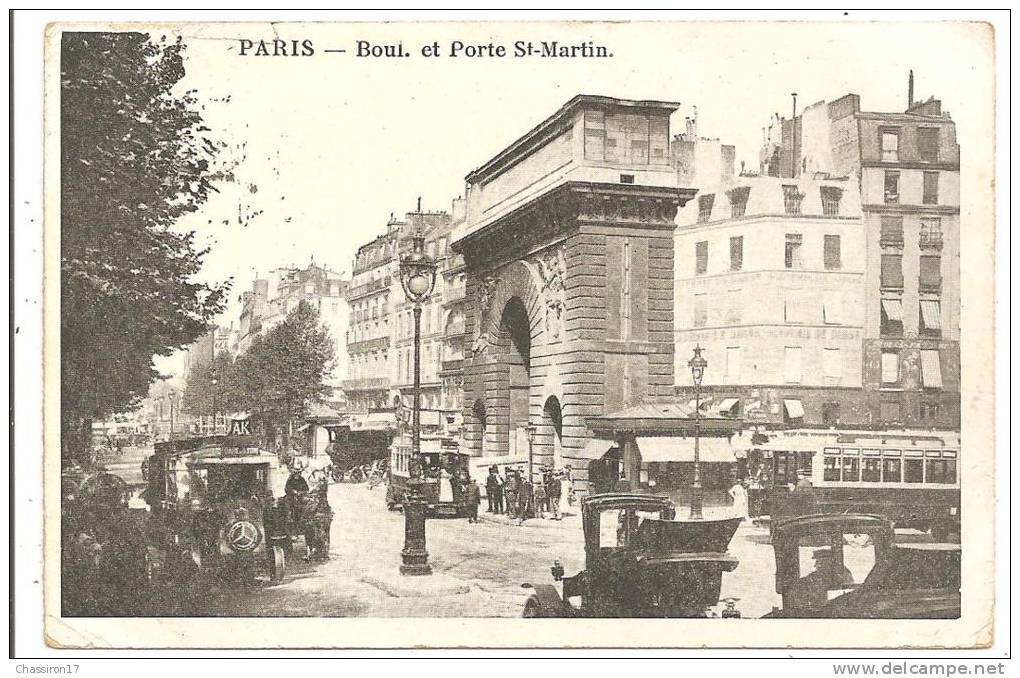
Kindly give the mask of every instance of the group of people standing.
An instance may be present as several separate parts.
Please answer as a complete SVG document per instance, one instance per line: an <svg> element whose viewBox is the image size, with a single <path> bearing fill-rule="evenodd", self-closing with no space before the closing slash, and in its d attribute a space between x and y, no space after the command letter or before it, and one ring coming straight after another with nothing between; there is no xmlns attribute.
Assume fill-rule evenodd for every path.
<svg viewBox="0 0 1020 678"><path fill-rule="evenodd" d="M485 483L488 505L488 512L494 514L504 514L520 523L529 518L545 518L549 516L554 520L559 520L572 503L572 478L569 466L562 470L555 470L548 466L542 467L540 482L534 483L524 467L506 469L505 475L501 474L498 465L492 465Z"/></svg>

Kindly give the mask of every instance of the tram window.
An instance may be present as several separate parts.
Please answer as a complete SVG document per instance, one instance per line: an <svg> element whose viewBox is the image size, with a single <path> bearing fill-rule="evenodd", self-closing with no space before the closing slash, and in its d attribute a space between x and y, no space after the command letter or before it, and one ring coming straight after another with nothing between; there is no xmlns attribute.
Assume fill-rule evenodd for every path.
<svg viewBox="0 0 1020 678"><path fill-rule="evenodd" d="M835 457L827 456L824 458L823 477L824 481L840 481L840 457Z"/></svg>
<svg viewBox="0 0 1020 678"><path fill-rule="evenodd" d="M847 482L845 481L855 482L860 480L859 458L855 457L842 457L842 481Z"/></svg>
<svg viewBox="0 0 1020 678"><path fill-rule="evenodd" d="M955 460L942 460L930 459L926 461L926 482L931 483L937 483L952 484L956 482L956 464Z"/></svg>
<svg viewBox="0 0 1020 678"><path fill-rule="evenodd" d="M906 459L904 462L904 476L903 481L907 483L919 483L923 482L923 459Z"/></svg>
<svg viewBox="0 0 1020 678"><path fill-rule="evenodd" d="M887 458L882 460L882 482L894 482L898 483L902 481L901 464L901 459L889 459Z"/></svg>
<svg viewBox="0 0 1020 678"><path fill-rule="evenodd" d="M861 480L865 482L880 482L881 478L881 460L872 458L864 458L862 467Z"/></svg>
<svg viewBox="0 0 1020 678"><path fill-rule="evenodd" d="M809 479L812 475L813 465L813 459L814 453L810 452L800 452L799 456L800 458L800 462L799 469L804 471L806 475Z"/></svg>

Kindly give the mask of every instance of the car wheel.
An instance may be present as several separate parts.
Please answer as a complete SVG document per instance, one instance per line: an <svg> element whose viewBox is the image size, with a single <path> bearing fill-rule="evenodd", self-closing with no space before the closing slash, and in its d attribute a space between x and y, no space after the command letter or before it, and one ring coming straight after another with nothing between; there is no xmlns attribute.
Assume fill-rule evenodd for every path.
<svg viewBox="0 0 1020 678"><path fill-rule="evenodd" d="M273 546L270 551L270 578L272 582L279 583L283 581L286 567L286 558L284 550L277 546Z"/></svg>
<svg viewBox="0 0 1020 678"><path fill-rule="evenodd" d="M522 618L539 618L543 616L541 613L541 607L536 597L531 597L526 601L522 615Z"/></svg>

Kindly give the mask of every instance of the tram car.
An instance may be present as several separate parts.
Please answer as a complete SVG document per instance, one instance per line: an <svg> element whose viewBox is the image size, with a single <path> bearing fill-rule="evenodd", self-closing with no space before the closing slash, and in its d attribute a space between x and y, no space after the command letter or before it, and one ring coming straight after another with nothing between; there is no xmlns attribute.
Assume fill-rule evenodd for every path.
<svg viewBox="0 0 1020 678"><path fill-rule="evenodd" d="M470 455L460 452L457 442L445 436L422 436L420 441L422 474L427 518L458 518L467 516L467 508L463 496L463 487L469 476ZM407 491L410 474L412 444L409 436L395 439L390 449L389 480L386 495L386 504L391 511L401 508Z"/></svg>
<svg viewBox="0 0 1020 678"><path fill-rule="evenodd" d="M866 514L882 516L901 528L912 528L929 531L937 542L959 539L960 513L959 434L924 431L899 431L895 432L818 430L789 432L770 437L769 443L756 451L757 463L748 455L749 472L754 480L757 465L759 482L764 486L764 511L768 513L771 525L796 517L817 514ZM766 482L761 482L762 468L766 470Z"/></svg>
<svg viewBox="0 0 1020 678"><path fill-rule="evenodd" d="M157 444L148 466L148 484L143 496L150 507L158 536L156 547L163 552L160 560L167 571L159 575L172 580L187 578L200 571L212 570L229 576L241 583L250 582L263 573L273 582L282 581L286 567L285 546L289 541L285 512L279 501L288 473L275 454L261 450L244 436L208 436Z"/></svg>

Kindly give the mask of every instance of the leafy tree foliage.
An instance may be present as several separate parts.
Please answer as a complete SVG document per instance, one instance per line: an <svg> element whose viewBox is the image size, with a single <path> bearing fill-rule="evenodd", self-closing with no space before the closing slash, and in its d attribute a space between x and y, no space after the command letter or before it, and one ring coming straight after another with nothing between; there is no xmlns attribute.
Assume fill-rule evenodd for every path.
<svg viewBox="0 0 1020 678"><path fill-rule="evenodd" d="M212 360L202 360L193 363L189 372L182 399L182 409L192 415L208 417L215 413L224 413L224 408L228 402L226 389L230 387L234 358L228 351L220 350Z"/></svg>
<svg viewBox="0 0 1020 678"><path fill-rule="evenodd" d="M92 419L135 407L158 374L153 365L154 355L168 355L205 333L209 320L223 308L227 285L213 286L193 282L206 252L196 246L194 234L170 230L176 221L205 202L211 190L210 165L218 149L203 123L194 91L179 95L174 89L184 75L183 43L152 40L144 33L64 33L61 48L61 372L62 426L65 456L85 457Z"/></svg>
<svg viewBox="0 0 1020 678"><path fill-rule="evenodd" d="M255 338L247 352L236 358L219 386L225 404L233 410L249 412L261 428L268 441L279 432L287 435L289 424L303 418L312 404L324 402L331 390L326 381L335 366L335 343L326 326L320 322L318 311L306 301L301 301L282 322Z"/></svg>

